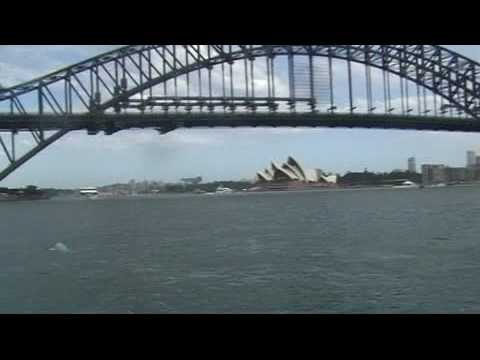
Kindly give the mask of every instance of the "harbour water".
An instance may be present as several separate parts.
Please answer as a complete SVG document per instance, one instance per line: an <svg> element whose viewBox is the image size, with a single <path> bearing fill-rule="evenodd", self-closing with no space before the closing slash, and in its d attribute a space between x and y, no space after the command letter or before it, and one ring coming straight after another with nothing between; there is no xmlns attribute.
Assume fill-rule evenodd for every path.
<svg viewBox="0 0 480 360"><path fill-rule="evenodd" d="M405 189L253 194L160 196L153 199L55 200L0 203L0 313L355 313L480 313L480 187L449 187L435 189Z"/></svg>

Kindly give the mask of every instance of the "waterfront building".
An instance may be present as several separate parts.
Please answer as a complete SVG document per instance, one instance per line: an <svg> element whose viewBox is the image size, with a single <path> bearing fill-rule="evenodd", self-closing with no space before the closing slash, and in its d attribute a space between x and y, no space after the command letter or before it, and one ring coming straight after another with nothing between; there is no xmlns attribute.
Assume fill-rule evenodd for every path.
<svg viewBox="0 0 480 360"><path fill-rule="evenodd" d="M186 184L194 185L198 185L198 184L202 183L203 179L202 177L198 176L199 177L191 178L182 178L181 181Z"/></svg>
<svg viewBox="0 0 480 360"><path fill-rule="evenodd" d="M445 170L447 182L451 183L464 182L468 180L467 172L467 168L461 167L457 168L447 167Z"/></svg>
<svg viewBox="0 0 480 360"><path fill-rule="evenodd" d="M417 173L416 161L415 157L412 157L408 159L408 172L413 173Z"/></svg>
<svg viewBox="0 0 480 360"><path fill-rule="evenodd" d="M460 183L465 182L480 181L480 166L464 167L449 167L442 165L422 165L422 181L424 185L431 185L447 183Z"/></svg>
<svg viewBox="0 0 480 360"><path fill-rule="evenodd" d="M132 179L132 180L129 181L129 185L128 183L130 193L135 193L136 189L136 181Z"/></svg>
<svg viewBox="0 0 480 360"><path fill-rule="evenodd" d="M422 182L424 185L428 185L443 184L447 182L446 169L445 165L422 165Z"/></svg>
<svg viewBox="0 0 480 360"><path fill-rule="evenodd" d="M468 151L467 154L467 167L473 167L475 166L477 161L476 153L473 151Z"/></svg>
<svg viewBox="0 0 480 360"><path fill-rule="evenodd" d="M473 167L468 169L468 174L470 182L471 181L479 181L480 179L480 166L475 166Z"/></svg>

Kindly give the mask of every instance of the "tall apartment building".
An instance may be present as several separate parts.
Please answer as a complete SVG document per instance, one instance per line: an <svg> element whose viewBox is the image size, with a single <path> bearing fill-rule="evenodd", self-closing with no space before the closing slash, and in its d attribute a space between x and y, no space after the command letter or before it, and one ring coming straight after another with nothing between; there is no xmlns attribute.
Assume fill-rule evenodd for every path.
<svg viewBox="0 0 480 360"><path fill-rule="evenodd" d="M416 159L413 157L412 157L408 159L408 172L412 173L416 173L417 171L416 163Z"/></svg>

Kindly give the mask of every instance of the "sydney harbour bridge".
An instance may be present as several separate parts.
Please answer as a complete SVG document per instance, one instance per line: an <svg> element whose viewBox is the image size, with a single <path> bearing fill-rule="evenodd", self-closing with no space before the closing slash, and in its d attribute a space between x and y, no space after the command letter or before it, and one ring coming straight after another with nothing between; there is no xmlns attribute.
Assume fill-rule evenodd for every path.
<svg viewBox="0 0 480 360"><path fill-rule="evenodd" d="M84 130L91 136L103 131L107 136L131 128L153 128L164 134L179 128L238 127L336 127L480 132L480 64L448 49L435 45L132 45L119 48L49 74L15 86L0 89L0 144L7 165L0 172L0 181L47 147L71 131ZM20 154L16 145L18 137L23 134L31 134L33 146Z"/></svg>

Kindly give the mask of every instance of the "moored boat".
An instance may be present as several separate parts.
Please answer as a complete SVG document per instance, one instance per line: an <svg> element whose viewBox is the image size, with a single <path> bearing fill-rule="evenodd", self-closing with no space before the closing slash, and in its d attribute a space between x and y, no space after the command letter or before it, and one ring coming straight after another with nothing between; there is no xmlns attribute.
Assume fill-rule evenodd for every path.
<svg viewBox="0 0 480 360"><path fill-rule="evenodd" d="M46 200L51 198L51 196L48 192L38 189L34 186L29 186L23 189L18 189L0 188L0 201L25 201L42 200Z"/></svg>

